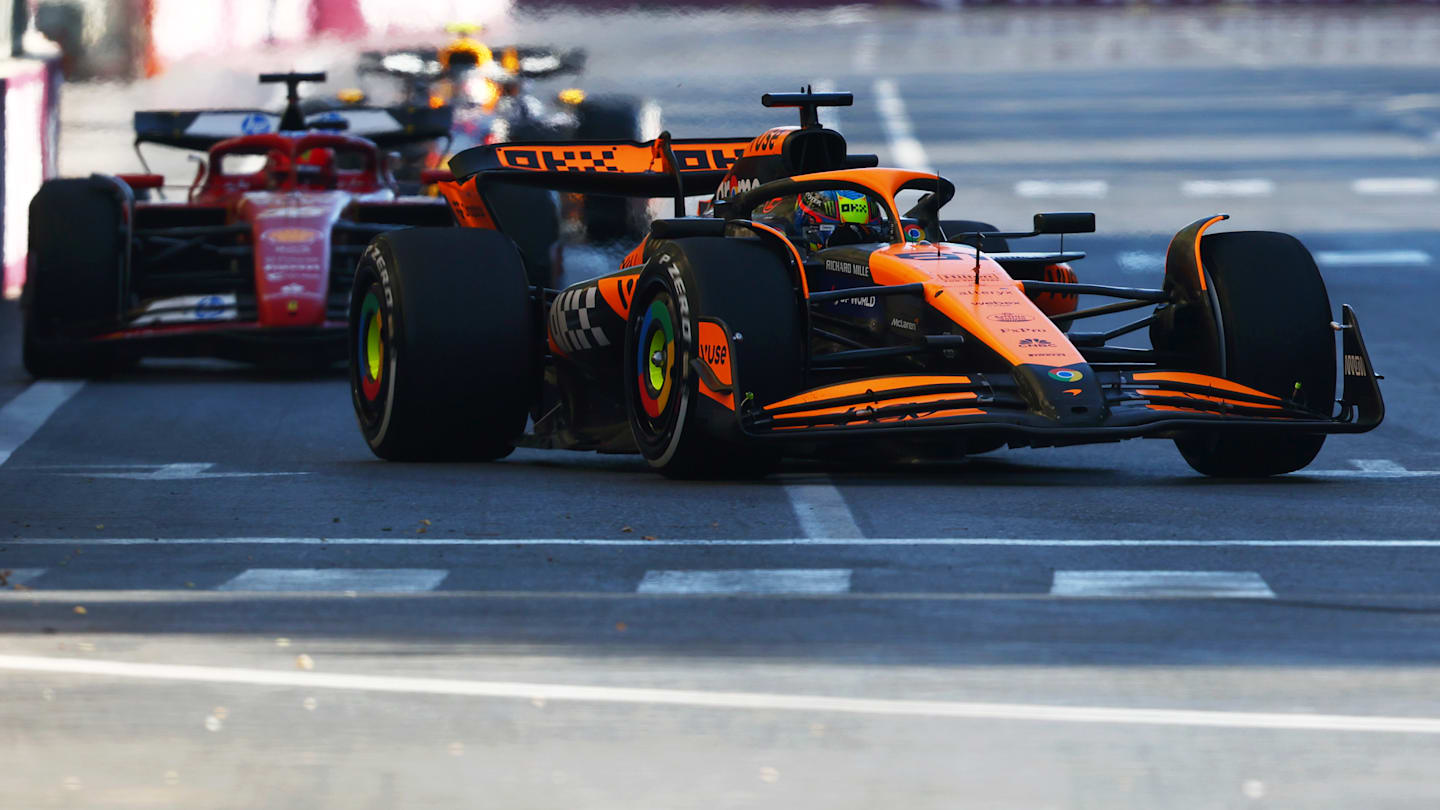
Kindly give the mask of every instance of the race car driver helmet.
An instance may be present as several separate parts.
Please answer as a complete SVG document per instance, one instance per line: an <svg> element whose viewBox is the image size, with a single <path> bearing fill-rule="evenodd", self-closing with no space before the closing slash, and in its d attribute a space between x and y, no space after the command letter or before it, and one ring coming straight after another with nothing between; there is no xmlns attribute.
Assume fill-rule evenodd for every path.
<svg viewBox="0 0 1440 810"><path fill-rule="evenodd" d="M796 200L794 226L793 230L799 242L810 250L815 251L827 246L886 240L881 213L864 192L848 190L824 190L801 193Z"/></svg>
<svg viewBox="0 0 1440 810"><path fill-rule="evenodd" d="M264 171L267 184L270 189L278 189L287 185L292 175L292 163L288 154L281 149L272 149L267 153Z"/></svg>

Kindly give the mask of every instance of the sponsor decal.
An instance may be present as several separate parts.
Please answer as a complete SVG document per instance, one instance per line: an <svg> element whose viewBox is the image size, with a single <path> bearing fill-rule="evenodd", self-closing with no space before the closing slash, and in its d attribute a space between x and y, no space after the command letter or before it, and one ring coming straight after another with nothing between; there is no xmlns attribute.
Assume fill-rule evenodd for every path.
<svg viewBox="0 0 1440 810"><path fill-rule="evenodd" d="M875 307L878 299L874 296L858 296L853 298L839 299L834 303L841 304L849 304L862 307L871 308Z"/></svg>
<svg viewBox="0 0 1440 810"><path fill-rule="evenodd" d="M846 261L831 259L826 259L823 267L828 271L868 278L870 274L867 266Z"/></svg>
<svg viewBox="0 0 1440 810"><path fill-rule="evenodd" d="M271 126L268 116L261 113L252 113L244 117L241 122L240 127L241 132L245 135L252 135L269 133L271 130Z"/></svg>
<svg viewBox="0 0 1440 810"><path fill-rule="evenodd" d="M1050 334L1050 330L1040 327L999 327L998 332L1004 334Z"/></svg>
<svg viewBox="0 0 1440 810"><path fill-rule="evenodd" d="M308 244L322 237L321 232L310 228L300 227L284 227L267 230L262 233L261 238L268 242L279 245L293 245Z"/></svg>
<svg viewBox="0 0 1440 810"><path fill-rule="evenodd" d="M196 320L211 320L223 318L229 306L220 295L204 296L196 302L195 311Z"/></svg>
<svg viewBox="0 0 1440 810"><path fill-rule="evenodd" d="M911 225L905 228L904 234L906 242L917 242L924 241L926 236L925 232L920 227Z"/></svg>
<svg viewBox="0 0 1440 810"><path fill-rule="evenodd" d="M915 331L917 327L916 321L908 321L898 318L892 318L890 322L890 326L897 328L910 331Z"/></svg>
<svg viewBox="0 0 1440 810"><path fill-rule="evenodd" d="M722 200L730 198L759 186L759 181L753 178L745 179L737 179L731 174L717 191L717 198ZM771 210L779 203L779 198L768 201L762 211L767 212Z"/></svg>
<svg viewBox="0 0 1440 810"><path fill-rule="evenodd" d="M1043 338L1025 338L1019 341L1018 345L1023 348L1046 348L1053 347L1055 343Z"/></svg>
<svg viewBox="0 0 1440 810"><path fill-rule="evenodd" d="M550 332L556 343L569 352L610 346L611 342L603 329L592 322L592 318L598 311L596 302L600 300L597 286L592 285L566 291L558 296L550 311Z"/></svg>
<svg viewBox="0 0 1440 810"><path fill-rule="evenodd" d="M1343 362L1345 376L1362 377L1368 376L1367 375L1363 358L1359 355L1345 354Z"/></svg>
<svg viewBox="0 0 1440 810"><path fill-rule="evenodd" d="M207 321L233 320L237 318L236 297L233 293L222 294L181 296L148 301L140 314L131 322L131 326L140 326Z"/></svg>
<svg viewBox="0 0 1440 810"><path fill-rule="evenodd" d="M1033 316L1020 312L1001 312L988 316L988 320L1006 323L1016 323L1027 322L1033 320Z"/></svg>
<svg viewBox="0 0 1440 810"><path fill-rule="evenodd" d="M1082 379L1084 375L1082 372L1068 368L1055 368L1048 371L1048 375L1053 379L1064 382L1076 382Z"/></svg>
<svg viewBox="0 0 1440 810"><path fill-rule="evenodd" d="M975 261L973 256L945 253L939 253L932 251L925 251L921 252L911 252L894 254L897 258L915 261L959 261L966 260Z"/></svg>
<svg viewBox="0 0 1440 810"><path fill-rule="evenodd" d="M285 218L303 218L323 216L329 212L326 208L311 206L283 206L263 210L256 215L256 219Z"/></svg>
<svg viewBox="0 0 1440 810"><path fill-rule="evenodd" d="M281 287L280 290L282 294L291 295L299 294L305 290L305 286L297 283L288 283Z"/></svg>

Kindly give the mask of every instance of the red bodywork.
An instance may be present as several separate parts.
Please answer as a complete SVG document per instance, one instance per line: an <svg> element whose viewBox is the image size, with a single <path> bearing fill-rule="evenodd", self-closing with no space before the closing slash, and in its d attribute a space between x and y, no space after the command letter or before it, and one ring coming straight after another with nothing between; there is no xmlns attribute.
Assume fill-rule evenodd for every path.
<svg viewBox="0 0 1440 810"><path fill-rule="evenodd" d="M403 225L452 225L447 204L435 197L402 197L377 146L363 138L330 132L252 134L215 143L201 165L184 202L136 202L131 220L133 309L123 315L119 329L98 335L96 339L132 343L170 338L180 354L231 354L207 344L197 349L183 345L202 335L230 335L251 346L244 359L254 359L255 337L329 342L337 360L342 355L348 273L363 246L376 234ZM184 272L207 279L178 296L156 293L162 283ZM193 264L164 255L165 244L197 236L205 245L192 250ZM134 188L154 187L147 176L135 176ZM216 255L231 257L221 264Z"/></svg>

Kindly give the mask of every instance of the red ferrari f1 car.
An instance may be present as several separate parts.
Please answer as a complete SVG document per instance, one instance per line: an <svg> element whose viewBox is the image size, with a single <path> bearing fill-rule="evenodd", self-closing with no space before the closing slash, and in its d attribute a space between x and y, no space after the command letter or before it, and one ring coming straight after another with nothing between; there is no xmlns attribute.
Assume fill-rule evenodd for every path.
<svg viewBox="0 0 1440 810"><path fill-rule="evenodd" d="M411 108L354 108L305 118L299 106L298 83L324 81L324 74L268 74L261 81L288 84L288 107L279 118L258 110L135 113L136 142L209 150L182 202L155 201L165 179L155 174L98 175L46 182L31 203L28 272L22 296L24 365L36 377L93 375L141 355L208 355L287 366L330 363L345 357L345 316L355 262L365 245L380 232L418 225L452 225L449 208L436 197L400 197L383 148L447 135L449 109Z"/></svg>
<svg viewBox="0 0 1440 810"><path fill-rule="evenodd" d="M501 144L464 151L449 163L457 180L440 184L465 229L418 229L381 235L364 251L351 292L352 396L363 434L375 454L387 459L498 458L517 445L639 453L668 476L703 477L763 474L783 455L822 455L840 448L948 457L1009 447L1057 446L1145 437L1171 438L1192 468L1213 476L1263 476L1299 470L1314 458L1328 434L1368 432L1384 418L1380 388L1351 308L1335 323L1323 280L1306 248L1288 234L1209 231L1224 215L1198 219L1171 239L1161 286L1147 289L1080 283L1070 266L1083 252L1012 252L1008 239L1094 231L1094 214L1036 214L1031 231L1003 234L981 223L941 221L940 210L956 195L953 184L933 174L876 167L876 157L849 154L843 136L818 125L818 106L851 104L849 93L765 95L765 106L801 108L801 127L777 127L754 138ZM487 189L498 180L559 190L675 197L675 218L655 221L646 239L611 273L552 291L528 283L524 261L487 206ZM1096 332L1071 329L1084 319L1135 310L1140 317ZM712 193L699 216L682 216L685 196ZM1115 346L1111 340L1147 331L1149 347ZM1336 401L1336 336L1343 347L1343 386ZM1114 301L1080 309L1079 296L1102 296ZM917 201L902 213L895 199L907 194Z"/></svg>

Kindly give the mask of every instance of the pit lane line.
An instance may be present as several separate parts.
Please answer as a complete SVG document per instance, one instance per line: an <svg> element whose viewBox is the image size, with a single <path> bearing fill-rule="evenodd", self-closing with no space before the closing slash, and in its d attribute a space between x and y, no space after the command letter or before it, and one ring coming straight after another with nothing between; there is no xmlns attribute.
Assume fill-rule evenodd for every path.
<svg viewBox="0 0 1440 810"><path fill-rule="evenodd" d="M545 700L725 710L798 711L861 715L947 719L1301 731L1440 735L1440 718L1299 713L970 702L694 690L501 681L486 681L126 662L120 661L0 654L0 670L154 681L325 689L416 695L435 695L520 700L542 705Z"/></svg>
<svg viewBox="0 0 1440 810"><path fill-rule="evenodd" d="M16 451L38 431L56 411L84 387L84 381L36 381L0 408L0 465L4 465Z"/></svg>

